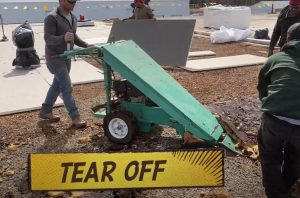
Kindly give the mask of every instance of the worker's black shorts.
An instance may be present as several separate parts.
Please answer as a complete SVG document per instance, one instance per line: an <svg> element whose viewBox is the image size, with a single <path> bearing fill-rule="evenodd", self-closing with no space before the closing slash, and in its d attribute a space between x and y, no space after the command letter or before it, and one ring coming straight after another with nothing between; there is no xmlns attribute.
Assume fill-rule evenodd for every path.
<svg viewBox="0 0 300 198"><path fill-rule="evenodd" d="M264 113L262 117L262 122L259 130L258 137L258 143L260 155L260 159L262 168L263 180L263 184L265 188L268 197L276 198L287 197L288 191L298 178L300 180L300 126L291 124L266 113Z"/></svg>

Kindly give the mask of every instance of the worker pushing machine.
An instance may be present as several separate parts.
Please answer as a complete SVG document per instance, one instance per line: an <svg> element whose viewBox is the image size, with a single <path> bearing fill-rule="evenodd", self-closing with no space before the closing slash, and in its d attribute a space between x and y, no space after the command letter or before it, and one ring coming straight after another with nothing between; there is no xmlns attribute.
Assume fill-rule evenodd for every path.
<svg viewBox="0 0 300 198"><path fill-rule="evenodd" d="M53 83L49 89L45 100L42 106L39 116L41 119L45 119L51 122L58 122L60 118L52 114L53 106L59 94L61 93L64 104L72 121L72 126L75 128L82 128L86 127L86 122L81 119L72 94L72 87L69 73L71 68L71 60L66 59L62 59L57 56L65 51L73 48L74 44L84 48L89 47L87 43L80 39L76 33L77 25L77 19L71 12L74 8L77 0L59 0L59 7L48 15L45 19L44 26L44 36L46 44L46 62L49 70L54 76Z"/></svg>

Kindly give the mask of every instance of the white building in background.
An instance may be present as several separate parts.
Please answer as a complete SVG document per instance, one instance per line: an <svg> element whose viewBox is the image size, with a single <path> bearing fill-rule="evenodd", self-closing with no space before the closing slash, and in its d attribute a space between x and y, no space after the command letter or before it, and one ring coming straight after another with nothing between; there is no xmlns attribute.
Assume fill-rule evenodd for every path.
<svg viewBox="0 0 300 198"><path fill-rule="evenodd" d="M23 23L26 19L31 23L39 22L43 22L46 15L58 6L58 0L0 0L0 14L2 14L5 24L12 23ZM80 0L77 4L75 8L74 13L79 19L80 14L84 15L87 19L98 20L117 18L123 19L128 17L132 15L132 9L130 5L134 0ZM154 11L155 16L163 16L167 17L172 16L189 16L189 0L151 0L150 5Z"/></svg>

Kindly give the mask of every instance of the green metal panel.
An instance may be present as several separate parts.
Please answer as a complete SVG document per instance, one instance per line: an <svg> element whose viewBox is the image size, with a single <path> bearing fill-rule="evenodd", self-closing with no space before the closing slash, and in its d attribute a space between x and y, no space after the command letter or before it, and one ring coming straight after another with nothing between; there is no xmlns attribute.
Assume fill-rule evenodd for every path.
<svg viewBox="0 0 300 198"><path fill-rule="evenodd" d="M107 103L104 103L106 104L94 106L91 110L92 110L93 115L97 118L101 118L103 119L106 115L106 109Z"/></svg>
<svg viewBox="0 0 300 198"><path fill-rule="evenodd" d="M161 107L157 107L149 106L139 103L125 102L124 100L122 103L122 107L128 111L133 113L136 118L137 118L139 125L139 131L145 132L149 132L151 128L144 126L148 126L147 122L151 125L151 124L162 125L167 125L174 128L180 135L183 135L185 131L184 132L184 127L173 118L168 115Z"/></svg>
<svg viewBox="0 0 300 198"><path fill-rule="evenodd" d="M232 151L237 153L242 154L242 152L241 151L236 149L236 142L232 141L234 140L226 134L222 134L225 136L224 139L219 143L223 145Z"/></svg>
<svg viewBox="0 0 300 198"><path fill-rule="evenodd" d="M220 137L223 132L223 130L213 115L198 101L185 89L165 71L148 55L138 46L132 41L125 41L123 42L119 42L109 45L103 46L103 56L104 62L112 68L112 70L117 72L131 83L165 111L169 116L174 118L190 132L194 135L209 142L216 142Z"/></svg>

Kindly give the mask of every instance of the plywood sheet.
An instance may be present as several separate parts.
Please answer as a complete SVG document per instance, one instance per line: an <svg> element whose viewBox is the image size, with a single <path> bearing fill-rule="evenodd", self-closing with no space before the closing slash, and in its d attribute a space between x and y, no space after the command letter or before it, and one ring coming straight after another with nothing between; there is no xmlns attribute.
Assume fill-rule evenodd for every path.
<svg viewBox="0 0 300 198"><path fill-rule="evenodd" d="M267 59L268 58L253 55L245 54L244 55L240 55L223 57L204 59L196 60L189 60L187 63L186 67L183 68L190 71L199 71L210 70L228 68L235 67L248 66L252 65L263 64Z"/></svg>
<svg viewBox="0 0 300 198"><path fill-rule="evenodd" d="M174 19L172 20L168 19L165 20L130 20L122 21L118 20L114 21L109 37L108 42L123 40L133 40L160 65L173 66L185 66L188 57L188 53L190 48L195 24L195 19Z"/></svg>

